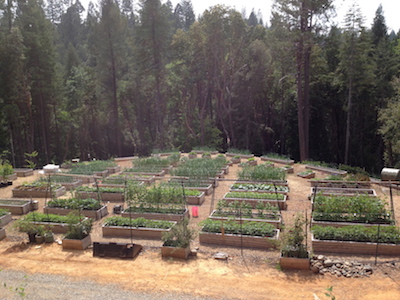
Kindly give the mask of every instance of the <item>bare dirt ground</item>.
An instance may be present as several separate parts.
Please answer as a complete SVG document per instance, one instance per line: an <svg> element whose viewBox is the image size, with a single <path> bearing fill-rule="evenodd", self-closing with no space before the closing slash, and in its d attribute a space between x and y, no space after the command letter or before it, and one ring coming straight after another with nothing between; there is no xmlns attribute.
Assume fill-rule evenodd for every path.
<svg viewBox="0 0 400 300"><path fill-rule="evenodd" d="M398 257L379 257L372 276L363 278L339 278L329 275L318 275L303 271L280 271L277 267L279 252L232 248L200 245L197 239L192 247L199 247L198 255L186 261L161 259L160 251L161 241L135 239L134 243L144 245L144 251L134 260L109 259L92 257L92 250L78 251L64 251L58 243L47 245L29 245L25 234L17 233L9 223L6 227L8 237L0 243L0 269L22 271L29 277L39 273L54 275L62 275L75 282L90 280L102 285L109 284L117 284L122 290L144 293L151 299L161 299L160 295L174 294L181 299L200 297L215 299L315 299L315 295L322 299L329 299L324 295L327 287L333 286L333 293L337 299L400 299L400 262ZM294 175L303 170L304 166L295 164L295 173L288 175L290 190L288 205L288 210L283 212L284 223L291 223L296 212L306 212L310 215L311 204L307 197L310 192L310 185L307 180ZM198 229L198 223L209 216L212 205L228 191L231 181L221 181L213 196L208 196L199 210L199 218L191 218L191 226ZM101 220L96 222L92 237L93 241L129 242L130 239L103 238L101 234ZM340 258L373 264L375 258L367 256L340 256ZM226 253L231 257L225 261L215 260L212 255L220 251ZM8 198L12 196L11 187L0 189L0 198ZM379 195L388 199L388 190L375 185L374 187ZM396 191L394 198L396 216L400 216L399 195ZM234 164L226 178L235 179L238 167ZM33 181L38 175L31 176L14 181L14 186L24 181ZM28 300L30 292L34 293L33 287L28 284L26 290ZM36 199L40 201L39 211L42 211L45 199ZM327 175L317 172L317 177L323 178ZM123 166L128 166L131 162L119 162ZM111 214L113 204L107 206ZM21 283L16 281L11 284L17 286ZM36 288L42 283L34 282ZM329 257L339 258L336 254ZM0 300L2 294L0 286Z"/></svg>

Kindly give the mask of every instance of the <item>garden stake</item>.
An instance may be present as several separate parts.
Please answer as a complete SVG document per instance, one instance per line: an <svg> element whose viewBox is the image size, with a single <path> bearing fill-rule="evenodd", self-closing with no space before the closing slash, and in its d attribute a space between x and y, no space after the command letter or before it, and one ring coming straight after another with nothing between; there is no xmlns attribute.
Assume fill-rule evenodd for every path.
<svg viewBox="0 0 400 300"><path fill-rule="evenodd" d="M378 248L379 244L380 230L380 224L378 224L377 240L376 250L375 259L375 265L377 264Z"/></svg>

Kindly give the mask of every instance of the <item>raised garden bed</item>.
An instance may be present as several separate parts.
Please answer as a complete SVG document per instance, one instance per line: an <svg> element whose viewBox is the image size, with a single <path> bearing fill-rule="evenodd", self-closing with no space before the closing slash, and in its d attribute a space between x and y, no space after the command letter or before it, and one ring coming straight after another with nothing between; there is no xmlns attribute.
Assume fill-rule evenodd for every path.
<svg viewBox="0 0 400 300"><path fill-rule="evenodd" d="M105 223L102 227L102 232L104 237L132 237L147 239L161 239L163 233L170 231L172 227L176 224L176 222L164 221L157 220L135 219L130 222L129 218L116 217L112 217L107 219ZM115 226L110 224L118 223L119 224L124 223L124 226ZM146 226L150 226L153 225L159 227L155 228L145 227ZM111 221L116 220L116 223ZM140 223L140 226L136 225ZM129 224L133 224L130 227Z"/></svg>
<svg viewBox="0 0 400 300"><path fill-rule="evenodd" d="M24 220L31 222L33 224L38 225L42 225L47 229L53 232L54 233L67 233L69 225L67 222L68 222L68 218L69 217L50 214L38 213L32 213L23 218L25 219ZM77 218L75 223L79 223L79 219ZM87 220L87 218L84 218L83 221Z"/></svg>
<svg viewBox="0 0 400 300"><path fill-rule="evenodd" d="M370 181L353 181L325 180L310 180L311 187L322 187L343 188L368 188L372 185Z"/></svg>
<svg viewBox="0 0 400 300"><path fill-rule="evenodd" d="M373 226L375 227L351 226L337 228L333 227L327 227L313 226L312 243L314 252L321 253L325 252L334 253L360 254L371 255L385 255L396 256L400 255L400 234L399 229L393 226L383 227Z"/></svg>
<svg viewBox="0 0 400 300"><path fill-rule="evenodd" d="M78 239L65 239L67 238L62 239L62 249L65 250L84 250L88 248L91 244L92 243L90 234L84 238L80 240Z"/></svg>
<svg viewBox="0 0 400 300"><path fill-rule="evenodd" d="M281 164L288 165L292 165L296 162L294 160L288 159L282 159L265 156L262 156L261 159L263 161L269 161Z"/></svg>
<svg viewBox="0 0 400 300"><path fill-rule="evenodd" d="M274 184L276 183L269 184L271 183L243 182L236 182L230 187L230 191L235 192L248 192L269 193L275 193L286 194L289 192L289 188L287 183L280 183Z"/></svg>
<svg viewBox="0 0 400 300"><path fill-rule="evenodd" d="M285 257L281 256L279 262L281 269L286 270L309 270L310 268L310 258L305 258L289 257Z"/></svg>
<svg viewBox="0 0 400 300"><path fill-rule="evenodd" d="M213 220L226 221L234 219L237 222L258 222L267 223L273 225L274 227L279 229L281 226L282 220L280 216L279 217L278 215L276 219L261 218L257 218L257 214L255 213L254 213L252 218L249 218L245 216L241 217L236 215L232 215L222 216L217 215L216 210L214 210L211 214L209 218L209 219Z"/></svg>
<svg viewBox="0 0 400 300"><path fill-rule="evenodd" d="M343 175L343 176L347 174L347 171L331 168L327 167L312 165L306 165L305 168L308 169L324 172L326 173L339 175Z"/></svg>
<svg viewBox="0 0 400 300"><path fill-rule="evenodd" d="M207 220L206 221L199 234L199 240L201 244L214 244L218 245L240 247L242 246L248 248L259 248L263 249L274 248L276 247L276 241L279 237L279 229L275 229L272 225L268 224L252 223L253 222L240 224L230 221L226 222ZM255 226L260 229L259 235L252 235L246 234L246 228ZM229 228L236 233L229 233L232 232L226 228L228 228L227 224L229 224ZM253 232L258 232L258 230L250 230ZM261 231L260 226L265 229ZM243 234L239 234L242 229Z"/></svg>
<svg viewBox="0 0 400 300"><path fill-rule="evenodd" d="M201 205L205 200L205 194L204 192L200 192L200 195L196 196L189 195L187 196L186 197L187 204L192 205Z"/></svg>
<svg viewBox="0 0 400 300"><path fill-rule="evenodd" d="M333 188L321 187L315 188L317 187L312 187L311 190L311 195L312 195L316 192L318 193L316 194L327 195L338 195L347 196L366 195L376 197L377 195L375 190L373 189L352 188Z"/></svg>
<svg viewBox="0 0 400 300"><path fill-rule="evenodd" d="M255 156L252 154L245 154L231 153L227 152L225 155L228 157L231 157L240 156L240 158L245 159L251 158Z"/></svg>
<svg viewBox="0 0 400 300"><path fill-rule="evenodd" d="M25 177L32 176L34 172L33 169L25 168L18 168L14 169L15 174L16 172L17 177Z"/></svg>
<svg viewBox="0 0 400 300"><path fill-rule="evenodd" d="M4 176L0 176L0 182L3 181L12 181L17 179L17 174L15 173L8 175L5 177Z"/></svg>
<svg viewBox="0 0 400 300"><path fill-rule="evenodd" d="M12 221L12 214L9 212L4 215L0 216L0 228L6 225Z"/></svg>
<svg viewBox="0 0 400 300"><path fill-rule="evenodd" d="M33 201L29 199L22 200L10 199L0 199L0 208L8 210L12 215L21 215L26 214L31 211L37 209L38 202L37 201Z"/></svg>
<svg viewBox="0 0 400 300"><path fill-rule="evenodd" d="M315 172L308 170L306 171L304 171L297 174L297 176L301 177L302 178L308 179L315 178L316 174Z"/></svg>
<svg viewBox="0 0 400 300"><path fill-rule="evenodd" d="M62 186L59 187L51 190L45 188L40 190L35 188L35 187L30 188L27 186L19 186L13 189L12 188L12 193L13 197L20 198L30 198L28 197L35 198L50 198L59 197L65 194L66 192L66 188Z"/></svg>
<svg viewBox="0 0 400 300"><path fill-rule="evenodd" d="M187 259L190 254L191 250L190 249L190 245L189 245L185 248L174 247L166 246L163 245L161 248L161 253L162 257L171 257L181 259Z"/></svg>
<svg viewBox="0 0 400 300"><path fill-rule="evenodd" d="M240 201L245 202L249 204L254 208L256 208L257 204L260 203L268 203L274 205L278 205L281 210L285 210L287 206L287 195L278 194L266 193L260 193L259 192L260 196L256 198L250 198L249 193L244 192L240 192L243 194L243 198L236 197L231 197L232 193L239 194L239 193L233 192L229 192L224 195L223 200L227 202L227 203L235 201ZM276 199L277 195L280 199ZM267 197L270 196L270 198Z"/></svg>
<svg viewBox="0 0 400 300"><path fill-rule="evenodd" d="M101 209L93 210L87 210L83 209L79 212L86 217L93 218L93 219L98 220L108 215L108 209L106 205L105 205L100 208ZM46 206L45 208L44 206L44 213L46 213L58 215L66 215L74 211L76 211L76 209L71 209L55 207L50 207Z"/></svg>
<svg viewBox="0 0 400 300"><path fill-rule="evenodd" d="M99 195L100 194L100 201L117 202L124 202L124 195L121 191L121 193L101 192L98 194L97 192L91 192L82 191L78 191L75 196L81 199L92 198L97 199Z"/></svg>
<svg viewBox="0 0 400 300"><path fill-rule="evenodd" d="M107 167L108 174L112 174L119 173L121 171L121 167L119 166L116 166L112 167Z"/></svg>
<svg viewBox="0 0 400 300"><path fill-rule="evenodd" d="M184 218L189 218L190 216L189 211L190 210L186 209L180 214L165 213L145 212L129 212L128 210L124 210L121 215L123 217L136 219L137 218L143 218L153 220L160 220L173 221L177 222L183 219Z"/></svg>

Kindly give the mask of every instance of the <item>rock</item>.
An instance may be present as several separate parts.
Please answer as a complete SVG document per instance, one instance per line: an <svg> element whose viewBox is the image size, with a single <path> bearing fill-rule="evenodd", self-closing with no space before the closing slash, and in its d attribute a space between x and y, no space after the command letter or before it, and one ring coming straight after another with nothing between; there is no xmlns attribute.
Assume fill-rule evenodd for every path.
<svg viewBox="0 0 400 300"><path fill-rule="evenodd" d="M318 255L316 259L316 260L320 261L324 261L326 258L326 257L322 255Z"/></svg>
<svg viewBox="0 0 400 300"><path fill-rule="evenodd" d="M214 259L224 260L227 260L229 256L228 255L228 254L221 252L216 253L214 256L213 255Z"/></svg>
<svg viewBox="0 0 400 300"><path fill-rule="evenodd" d="M326 259L323 264L324 264L325 267L329 267L333 266L333 261L329 259Z"/></svg>
<svg viewBox="0 0 400 300"><path fill-rule="evenodd" d="M316 267L318 266L312 265L310 269L312 272L318 274L320 272L320 268Z"/></svg>

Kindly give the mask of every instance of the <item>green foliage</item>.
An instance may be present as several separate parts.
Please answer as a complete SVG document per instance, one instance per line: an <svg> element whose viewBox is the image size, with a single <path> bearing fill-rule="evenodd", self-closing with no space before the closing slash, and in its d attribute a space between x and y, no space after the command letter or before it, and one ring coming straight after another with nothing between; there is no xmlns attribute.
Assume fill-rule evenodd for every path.
<svg viewBox="0 0 400 300"><path fill-rule="evenodd" d="M284 200L285 196L284 194L276 193L264 193L252 192L246 191L248 192L228 192L225 196L225 198L233 198L252 199L261 199Z"/></svg>
<svg viewBox="0 0 400 300"><path fill-rule="evenodd" d="M1 217L8 214L10 212L6 209L1 209L0 207L0 217Z"/></svg>
<svg viewBox="0 0 400 300"><path fill-rule="evenodd" d="M207 180L211 178L215 178L216 174L220 171L222 167L226 166L226 162L225 158L217 158L213 159L201 158L197 158L188 160L180 165L175 169L171 170L171 174L175 176L181 176L188 177L192 180Z"/></svg>
<svg viewBox="0 0 400 300"><path fill-rule="evenodd" d="M34 169L36 168L36 164L35 160L36 160L39 153L36 151L31 152L33 153L25 153L25 157L26 167L29 168Z"/></svg>
<svg viewBox="0 0 400 300"><path fill-rule="evenodd" d="M118 216L114 216L112 217L106 218L104 225L107 226L114 226L131 227L135 227L137 228L141 227L146 228L156 228L167 229L171 228L174 224L173 222L160 220L148 220L144 218L140 218L132 219Z"/></svg>
<svg viewBox="0 0 400 300"><path fill-rule="evenodd" d="M90 218L86 218L82 219L82 217L78 211L73 211L66 216L66 222L68 225L68 230L64 237L67 239L75 239L80 240L86 237L91 233L94 219Z"/></svg>
<svg viewBox="0 0 400 300"><path fill-rule="evenodd" d="M201 223L203 233L204 232L217 233L221 233L223 227L225 234L239 234L252 236L271 237L275 236L275 227L271 224L260 222L244 222L240 224L234 221L219 221L207 219Z"/></svg>
<svg viewBox="0 0 400 300"><path fill-rule="evenodd" d="M180 222L173 226L169 232L163 233L162 237L162 241L165 242L163 246L178 247L184 248L190 245L190 242L194 240L196 236L196 231L188 226L189 222L189 220L185 218Z"/></svg>
<svg viewBox="0 0 400 300"><path fill-rule="evenodd" d="M216 210L213 215L221 217L248 218L262 219L277 220L279 217L279 208L269 203L263 203L262 201L258 202L256 207L257 209L257 213L253 213L251 205L245 202L241 201L234 201L228 202L223 199L217 203Z"/></svg>
<svg viewBox="0 0 400 300"><path fill-rule="evenodd" d="M274 191L283 192L288 192L289 190L288 186L259 183L236 183L231 186L231 190L251 191L270 192L276 192Z"/></svg>
<svg viewBox="0 0 400 300"><path fill-rule="evenodd" d="M398 228L394 226L384 226L380 227L378 236L378 226L367 227L360 225L356 225L354 226L346 226L337 228L328 226L327 227L317 226L312 226L312 231L316 239L325 240L330 240L347 241L380 243L395 244L400 244L400 232Z"/></svg>
<svg viewBox="0 0 400 300"><path fill-rule="evenodd" d="M305 237L305 233L307 229L307 223L303 216L297 215L294 223L292 227L285 227L285 231L281 236L281 252L283 257L309 258L309 257L306 245L304 243Z"/></svg>
<svg viewBox="0 0 400 300"><path fill-rule="evenodd" d="M68 223L72 221L72 217L58 215L32 212L23 218L23 220L31 222L40 222L59 223ZM73 220L73 224L75 224L79 222L80 219L77 215Z"/></svg>
<svg viewBox="0 0 400 300"><path fill-rule="evenodd" d="M62 198L55 198L57 199L50 200L47 204L48 207L60 208L69 209L73 209L78 210L76 209L85 210L97 210L101 208L102 206L99 202L98 200L89 198L90 199L84 199L70 198L66 199Z"/></svg>
<svg viewBox="0 0 400 300"><path fill-rule="evenodd" d="M81 186L76 189L77 192L85 192L98 193L96 192L105 193L124 193L124 188L120 187L101 187L91 186L93 187L87 186Z"/></svg>
<svg viewBox="0 0 400 300"><path fill-rule="evenodd" d="M99 172L104 171L108 168L117 166L117 164L113 161L104 161L98 160L96 161L84 162L72 164L71 169L66 173L70 174L89 175L93 175L94 172Z"/></svg>
<svg viewBox="0 0 400 300"><path fill-rule="evenodd" d="M353 222L368 223L375 223L390 224L394 222L391 217L390 213L386 209L386 204L381 199L374 197L363 195L359 195L354 197L342 196L329 196L317 195L315 198L313 210L313 216L314 220L319 221Z"/></svg>
<svg viewBox="0 0 400 300"><path fill-rule="evenodd" d="M259 165L257 166L246 166L242 168L243 169L238 172L238 179L241 180L253 181L274 180L285 180L286 178L286 172L279 168L274 168L270 166L266 165Z"/></svg>

